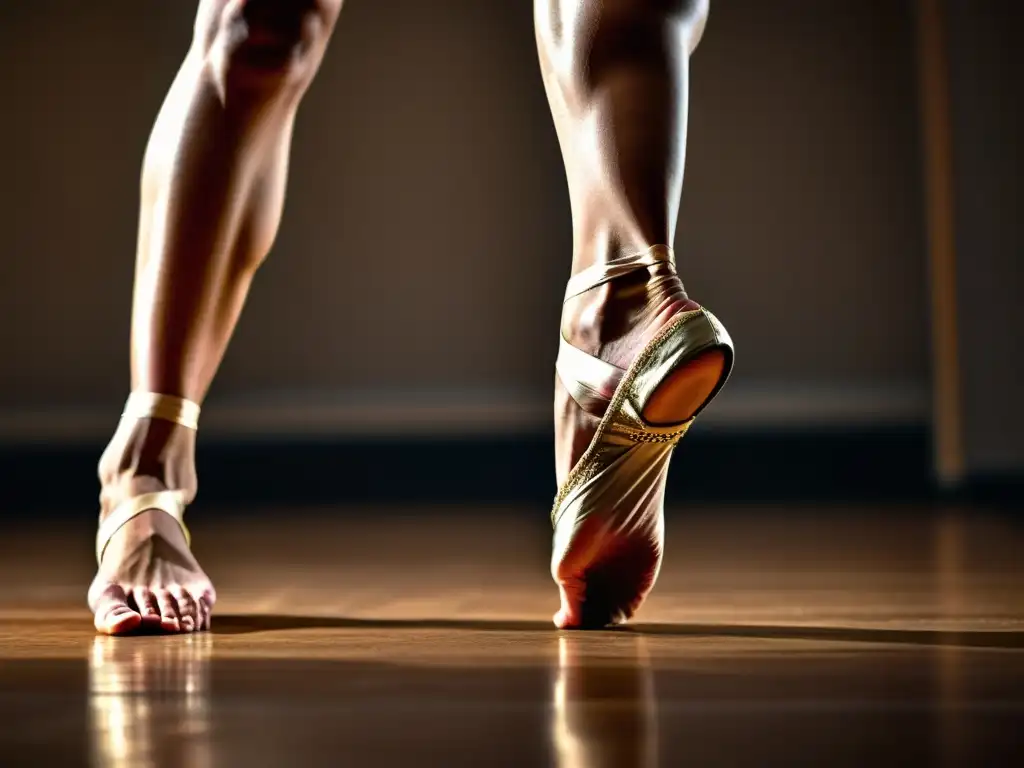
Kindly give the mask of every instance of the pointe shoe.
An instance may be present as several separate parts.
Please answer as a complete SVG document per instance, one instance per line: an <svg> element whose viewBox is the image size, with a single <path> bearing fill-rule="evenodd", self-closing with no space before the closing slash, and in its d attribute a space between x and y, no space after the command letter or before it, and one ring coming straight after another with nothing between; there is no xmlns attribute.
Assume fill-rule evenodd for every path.
<svg viewBox="0 0 1024 768"><path fill-rule="evenodd" d="M561 628L601 627L630 619L655 583L661 562L664 525L663 508L665 482L671 454L698 415L722 389L733 368L734 344L722 324L705 308L679 312L651 337L626 371L581 351L562 337L556 367L561 382L580 408L602 418L590 444L557 492L552 511L554 534L551 574L561 590L562 608L553 620ZM672 251L663 246L591 267L570 278L565 300L633 271L663 263L674 265ZM665 411L664 402L692 402L685 421L652 423L652 412Z"/></svg>
<svg viewBox="0 0 1024 768"><path fill-rule="evenodd" d="M125 525L139 515L150 510L159 510L172 517L181 529L187 544L191 547L191 535L184 521L184 512L187 505L187 497L183 491L169 490L142 494L121 501L100 524L96 536L96 562L101 565L106 548L113 536ZM122 422L129 419L154 418L169 421L193 430L197 429L200 406L189 400L173 396L151 393L132 393L128 398L122 417Z"/></svg>

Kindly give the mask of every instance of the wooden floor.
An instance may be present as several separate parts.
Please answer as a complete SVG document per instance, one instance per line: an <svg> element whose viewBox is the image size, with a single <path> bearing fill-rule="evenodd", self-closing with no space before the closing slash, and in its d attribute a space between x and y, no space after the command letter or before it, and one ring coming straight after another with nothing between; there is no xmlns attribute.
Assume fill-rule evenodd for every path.
<svg viewBox="0 0 1024 768"><path fill-rule="evenodd" d="M90 519L64 525L46 517L7 532L0 542L0 766L125 766L556 766L560 768L683 766L1016 766L1024 762L1024 528L978 510L767 508L672 510L667 559L657 590L632 627L615 631L560 634L549 625L557 597L547 575L548 539L544 509L483 509L195 510L192 519L197 552L221 591L213 632L185 637L95 638L83 601L92 566Z"/></svg>

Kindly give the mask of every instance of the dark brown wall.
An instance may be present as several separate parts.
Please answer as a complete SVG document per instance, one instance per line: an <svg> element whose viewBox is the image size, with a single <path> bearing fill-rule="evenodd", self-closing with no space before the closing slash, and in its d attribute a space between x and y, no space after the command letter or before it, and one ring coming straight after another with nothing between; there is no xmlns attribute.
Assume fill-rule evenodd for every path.
<svg viewBox="0 0 1024 768"><path fill-rule="evenodd" d="M957 226L959 329L962 367L964 439L967 470L973 475L1024 473L1024 304L1024 158L1021 147L1024 130L1024 104L1021 97L1019 38L1024 9L1009 0L949 0L950 41Z"/></svg>
<svg viewBox="0 0 1024 768"><path fill-rule="evenodd" d="M363 0L348 3L322 72L301 112L283 232L256 288L213 396L227 401L279 390L299 404L315 392L462 392L501 403L507 395L546 407L556 346L559 305L571 253L565 179L536 66L530 2ZM798 415L808 402L849 391L901 402L896 411L925 410L928 366L912 22L909 5L887 0L734 0L713 3L707 34L693 61L690 144L678 250L689 291L723 317L738 342L739 363L731 402L741 420L778 406ZM102 406L114 413L126 392L127 336L139 164L150 124L189 38L193 5L187 2L35 0L0 4L0 68L3 72L0 130L0 223L5 251L0 263L0 407L8 413L31 407ZM766 392L781 392L770 405L757 398Z"/></svg>

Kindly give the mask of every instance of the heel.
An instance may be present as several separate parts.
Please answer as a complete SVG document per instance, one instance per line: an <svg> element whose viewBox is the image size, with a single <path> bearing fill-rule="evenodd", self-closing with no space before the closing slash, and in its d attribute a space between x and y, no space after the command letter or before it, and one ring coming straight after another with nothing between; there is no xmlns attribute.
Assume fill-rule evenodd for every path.
<svg viewBox="0 0 1024 768"><path fill-rule="evenodd" d="M692 418L710 402L726 374L727 361L724 351L719 348L713 348L700 353L671 372L652 392L645 407L640 415L645 422L654 426L669 426L684 423Z"/></svg>
<svg viewBox="0 0 1024 768"><path fill-rule="evenodd" d="M731 337L715 316L703 308L682 313L662 329L640 354L631 367L633 372L627 398L634 412L651 427L676 425L691 421L706 408L728 381L734 362L734 350ZM675 414L688 411L683 419L672 418Z"/></svg>

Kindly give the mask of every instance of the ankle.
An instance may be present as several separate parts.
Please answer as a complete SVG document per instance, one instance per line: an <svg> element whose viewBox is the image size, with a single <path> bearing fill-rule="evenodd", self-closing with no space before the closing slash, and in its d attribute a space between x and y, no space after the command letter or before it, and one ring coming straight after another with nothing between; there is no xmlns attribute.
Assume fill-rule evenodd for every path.
<svg viewBox="0 0 1024 768"><path fill-rule="evenodd" d="M671 264L660 262L646 268L642 268L573 297L564 304L562 316L562 333L569 342L583 349L595 350L624 336L638 325L647 326L680 311L696 308L697 304L689 299L682 282Z"/></svg>
<svg viewBox="0 0 1024 768"><path fill-rule="evenodd" d="M162 419L142 418L122 420L99 462L100 496L102 514L108 514L117 504L138 494L169 490L183 491L190 502L198 488L195 466L195 430Z"/></svg>
<svg viewBox="0 0 1024 768"><path fill-rule="evenodd" d="M674 251L670 245L631 237L616 236L605 231L586 238L576 236L571 271L573 275L593 266L604 264L629 256L649 253L656 254L674 263Z"/></svg>

